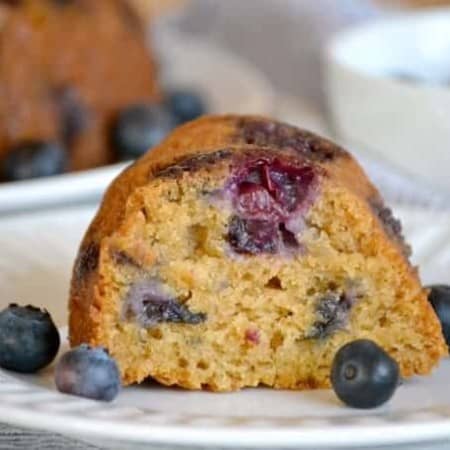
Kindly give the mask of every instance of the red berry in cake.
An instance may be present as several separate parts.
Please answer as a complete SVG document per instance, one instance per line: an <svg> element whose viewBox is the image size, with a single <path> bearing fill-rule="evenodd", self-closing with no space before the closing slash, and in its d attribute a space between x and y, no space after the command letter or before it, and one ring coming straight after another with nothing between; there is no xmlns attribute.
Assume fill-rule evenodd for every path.
<svg viewBox="0 0 450 450"><path fill-rule="evenodd" d="M33 373L45 367L51 363L55 357L59 349L60 343L60 339L58 331L48 312L32 306L20 306L12 304L0 313L0 366L6 369L23 373Z"/></svg>
<svg viewBox="0 0 450 450"><path fill-rule="evenodd" d="M237 213L242 217L247 217L253 220L276 220L284 215L284 211L264 186L252 182L244 181L238 185L238 194L236 204Z"/></svg>
<svg viewBox="0 0 450 450"><path fill-rule="evenodd" d="M267 215L259 218L270 220L274 214L279 218L286 218L293 212L307 201L316 176L313 168L309 166L302 166L298 167L288 162L283 162L277 159L272 160L260 158L261 159L244 164L236 170L237 174L232 181L229 188L232 193L232 197L235 205L239 205L241 196L246 195L250 192L255 191L257 186L264 190L274 203L270 204L275 211L267 207ZM249 209L238 211L243 215L249 215L249 218L257 218L252 215L251 203L247 202ZM262 200L262 196L261 191L257 191L259 195L254 197L255 203ZM252 207L258 209L257 204Z"/></svg>
<svg viewBox="0 0 450 450"><path fill-rule="evenodd" d="M336 394L342 402L351 407L365 409L378 407L388 401L393 395L399 383L399 368L397 362L393 359L379 346L373 341L362 339L345 344L337 353L334 358L331 371L331 383Z"/></svg>
<svg viewBox="0 0 450 450"><path fill-rule="evenodd" d="M118 395L121 387L120 373L117 365L115 361L103 347L91 347L85 344L83 344L65 353L61 358L56 366L55 375L55 382L59 391L64 393L96 400L111 401Z"/></svg>
<svg viewBox="0 0 450 450"><path fill-rule="evenodd" d="M54 175L62 173L66 169L67 157L65 150L59 145L53 142L33 141L29 141L21 144L11 149L3 162L1 173L1 178L7 181L17 181Z"/></svg>
<svg viewBox="0 0 450 450"><path fill-rule="evenodd" d="M245 333L245 340L253 345L259 345L260 343L261 338L260 333L258 329L250 328L252 329L247 329Z"/></svg>
<svg viewBox="0 0 450 450"><path fill-rule="evenodd" d="M313 168L308 166L297 166L276 159L272 160L261 158L261 159L244 164L236 170L236 174L227 188L236 214L229 223L228 238L231 246L238 253L256 254L261 253L276 253L284 248L291 249L296 249L300 248L293 229L292 224L296 222L301 222L302 215L309 205L310 199L315 186L316 174Z"/></svg>

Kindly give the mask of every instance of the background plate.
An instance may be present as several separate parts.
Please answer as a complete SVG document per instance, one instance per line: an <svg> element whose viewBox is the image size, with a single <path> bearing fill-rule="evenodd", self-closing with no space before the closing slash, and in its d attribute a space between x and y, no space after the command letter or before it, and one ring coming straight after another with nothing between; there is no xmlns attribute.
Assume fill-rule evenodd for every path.
<svg viewBox="0 0 450 450"><path fill-rule="evenodd" d="M39 375L23 376L0 370L0 418L12 424L39 428L96 440L109 440L121 449L127 444L193 445L202 446L277 448L348 448L356 446L394 444L450 439L450 392L448 388L450 361L444 361L431 377L410 380L399 388L393 400L387 406L371 411L357 411L341 406L331 391L297 392L276 391L267 389L248 389L238 393L217 394L169 389L150 384L125 389L114 404L98 403L57 393L54 388L51 367ZM0 308L12 301L46 306L61 325L65 323L67 294L71 267L79 241L94 212L93 208L73 208L11 217L0 221L0 284L2 288ZM450 282L450 214L400 208L396 212L404 220L406 233L416 251L413 259L415 264L419 264L424 282Z"/></svg>
<svg viewBox="0 0 450 450"><path fill-rule="evenodd" d="M161 80L167 86L189 87L201 92L207 103L211 113L248 113L271 114L273 110L274 95L271 85L259 70L237 56L210 43L173 31L162 28L155 37L155 43L161 66ZM88 199L98 198L112 179L122 170L125 164L118 164L81 172L18 182L0 183L0 213L29 209L52 205L64 205Z"/></svg>

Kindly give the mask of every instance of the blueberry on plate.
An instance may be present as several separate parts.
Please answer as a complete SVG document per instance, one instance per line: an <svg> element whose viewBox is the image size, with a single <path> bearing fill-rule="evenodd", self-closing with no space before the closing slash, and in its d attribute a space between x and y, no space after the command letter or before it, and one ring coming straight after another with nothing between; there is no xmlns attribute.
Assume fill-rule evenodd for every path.
<svg viewBox="0 0 450 450"><path fill-rule="evenodd" d="M197 93L193 91L180 89L169 92L166 99L167 108L175 119L178 125L195 119L206 113L207 108L201 96Z"/></svg>
<svg viewBox="0 0 450 450"><path fill-rule="evenodd" d="M162 106L154 104L139 104L128 107L120 113L113 130L113 143L119 159L124 160L135 159L143 155L146 151L160 143L175 126L175 123L172 117Z"/></svg>
<svg viewBox="0 0 450 450"><path fill-rule="evenodd" d="M26 141L10 149L3 163L1 178L7 181L17 181L54 175L62 173L66 169L67 158L65 150L55 142L35 141Z"/></svg>
<svg viewBox="0 0 450 450"><path fill-rule="evenodd" d="M83 344L65 353L61 358L56 366L55 375L55 382L57 387L60 392L96 400L111 401L118 395L121 385L119 370L115 361L103 347L91 347L85 344Z"/></svg>
<svg viewBox="0 0 450 450"><path fill-rule="evenodd" d="M440 321L444 337L448 346L450 345L450 286L444 285L427 286L430 291L428 299L434 309L439 320Z"/></svg>
<svg viewBox="0 0 450 450"><path fill-rule="evenodd" d="M366 409L378 407L388 401L394 393L399 383L399 368L397 363L380 347L371 340L361 339L349 343L343 346L336 354L333 361L331 373L331 383L336 394L341 401L350 407Z"/></svg>
<svg viewBox="0 0 450 450"><path fill-rule="evenodd" d="M60 339L58 331L48 312L31 306L20 306L13 304L0 312L0 366L6 369L23 373L33 373L43 368L52 362L58 351L60 344Z"/></svg>

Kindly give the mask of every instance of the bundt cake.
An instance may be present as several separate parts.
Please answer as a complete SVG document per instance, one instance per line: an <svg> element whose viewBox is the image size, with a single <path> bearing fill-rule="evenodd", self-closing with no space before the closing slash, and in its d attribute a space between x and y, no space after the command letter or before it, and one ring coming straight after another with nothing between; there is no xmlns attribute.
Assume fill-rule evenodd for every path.
<svg viewBox="0 0 450 450"><path fill-rule="evenodd" d="M330 366L335 353L344 343L366 337L381 345L398 363L403 376L428 373L447 352L440 326L414 268L408 261L410 250L402 235L401 226L351 155L331 142L298 128L257 116L230 116L205 117L180 127L162 143L123 172L110 186L98 213L84 237L74 267L70 298L70 341L73 346L84 343L106 347L117 360L124 384L139 382L150 376L163 384L223 392L260 384L277 388L298 389L329 387Z"/></svg>
<svg viewBox="0 0 450 450"><path fill-rule="evenodd" d="M126 0L17 0L0 2L1 21L0 40L0 162L22 145L29 142L55 142L67 151L67 170L77 170L102 165L114 161L115 157L109 141L111 124L122 109L138 102L157 101L160 95L154 59L146 44L145 31L140 19Z"/></svg>

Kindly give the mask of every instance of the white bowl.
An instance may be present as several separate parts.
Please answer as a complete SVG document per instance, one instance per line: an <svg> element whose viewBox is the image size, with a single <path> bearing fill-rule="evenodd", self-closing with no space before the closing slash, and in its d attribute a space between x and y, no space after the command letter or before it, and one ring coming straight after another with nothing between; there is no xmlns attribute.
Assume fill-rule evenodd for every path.
<svg viewBox="0 0 450 450"><path fill-rule="evenodd" d="M325 56L326 69L325 74L327 91L332 120L339 137L363 151L374 153L416 177L420 177L437 187L450 191L450 8L410 14L377 21L353 28L337 35L326 49ZM413 82L397 79L394 74L413 75L424 82Z"/></svg>

